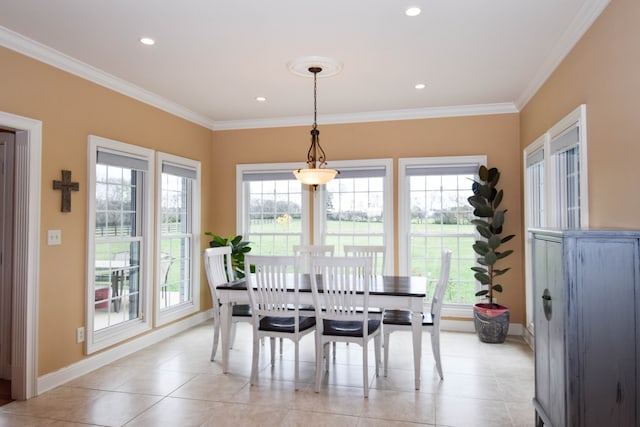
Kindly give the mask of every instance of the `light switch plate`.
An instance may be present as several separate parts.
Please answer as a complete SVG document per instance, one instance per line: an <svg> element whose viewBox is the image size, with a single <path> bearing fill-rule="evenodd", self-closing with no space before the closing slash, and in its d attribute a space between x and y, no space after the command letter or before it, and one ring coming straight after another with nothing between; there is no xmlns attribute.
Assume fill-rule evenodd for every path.
<svg viewBox="0 0 640 427"><path fill-rule="evenodd" d="M61 245L61 230L48 230L48 245L50 246L57 245Z"/></svg>

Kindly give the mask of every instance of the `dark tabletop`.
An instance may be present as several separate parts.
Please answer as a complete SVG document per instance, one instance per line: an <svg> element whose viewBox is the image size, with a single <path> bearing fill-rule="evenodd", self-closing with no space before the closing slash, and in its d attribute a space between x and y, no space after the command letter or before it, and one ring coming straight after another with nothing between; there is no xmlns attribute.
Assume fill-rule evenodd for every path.
<svg viewBox="0 0 640 427"><path fill-rule="evenodd" d="M426 278L422 277L394 276L374 276L371 283L370 290L370 295L384 295L401 296L422 297L426 297ZM217 289L226 290L239 290L246 291L246 284L245 279L241 279L216 286ZM299 287L299 292L311 292L310 275L301 275ZM319 279L319 291L322 292L321 283Z"/></svg>

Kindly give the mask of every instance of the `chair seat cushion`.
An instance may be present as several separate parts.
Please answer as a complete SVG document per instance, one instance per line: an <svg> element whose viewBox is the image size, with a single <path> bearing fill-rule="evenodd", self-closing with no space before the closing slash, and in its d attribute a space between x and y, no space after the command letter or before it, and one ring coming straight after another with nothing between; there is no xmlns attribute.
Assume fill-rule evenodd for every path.
<svg viewBox="0 0 640 427"><path fill-rule="evenodd" d="M289 333L295 333L295 317L285 317L265 316L260 319L260 324L259 329L265 331ZM303 316L299 316L299 331L303 331L315 326L316 322L315 317Z"/></svg>
<svg viewBox="0 0 640 427"><path fill-rule="evenodd" d="M363 337L363 322L357 321L344 321L323 319L323 335L359 337ZM368 319L368 330L369 336L380 327L380 320L376 319Z"/></svg>
<svg viewBox="0 0 640 427"><path fill-rule="evenodd" d="M385 310L383 317L383 324L404 325L411 326L411 316L412 312L407 310ZM422 325L424 326L433 325L433 319L431 313L422 313Z"/></svg>
<svg viewBox="0 0 640 427"><path fill-rule="evenodd" d="M238 304L232 306L232 316L241 317L250 317L252 316L250 304Z"/></svg>

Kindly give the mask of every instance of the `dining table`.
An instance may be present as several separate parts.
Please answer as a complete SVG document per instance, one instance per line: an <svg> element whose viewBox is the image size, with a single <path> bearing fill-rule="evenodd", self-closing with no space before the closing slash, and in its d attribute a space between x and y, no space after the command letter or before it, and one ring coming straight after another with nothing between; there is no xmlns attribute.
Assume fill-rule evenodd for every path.
<svg viewBox="0 0 640 427"><path fill-rule="evenodd" d="M427 281L425 277L417 276L397 276L377 275L371 277L369 289L369 308L407 310L411 312L412 338L415 384L415 390L420 390L420 376L422 345L422 316L427 286ZM223 372L227 374L228 370L232 307L235 304L249 304L249 299L245 280L241 279L216 286L220 306L221 324L221 340L222 366ZM299 281L299 305L314 305L312 293L310 275L302 274ZM321 279L317 291L322 292ZM293 277L290 291L294 290ZM364 291L357 294L364 296Z"/></svg>

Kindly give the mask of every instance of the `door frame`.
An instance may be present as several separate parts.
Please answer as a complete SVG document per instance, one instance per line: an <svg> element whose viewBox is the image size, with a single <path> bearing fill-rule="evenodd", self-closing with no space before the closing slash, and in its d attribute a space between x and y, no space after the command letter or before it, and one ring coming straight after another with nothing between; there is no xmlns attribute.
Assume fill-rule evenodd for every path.
<svg viewBox="0 0 640 427"><path fill-rule="evenodd" d="M37 120L0 111L0 126L15 131L14 217L13 222L14 227L13 270L12 283L13 287L12 340L12 355L11 390L12 398L20 400L28 399L37 395L38 339L38 302L41 188L42 140L42 122Z"/></svg>
<svg viewBox="0 0 640 427"><path fill-rule="evenodd" d="M0 128L0 166L3 179L0 189L0 206L2 218L0 233L0 241L2 257L0 268L0 279L2 283L2 289L0 289L0 379L11 379L11 346L12 334L11 327L12 303L11 299L12 275L11 271L13 242L12 236L13 230L13 176L14 170L13 165L14 161L13 150L15 143L15 133Z"/></svg>

